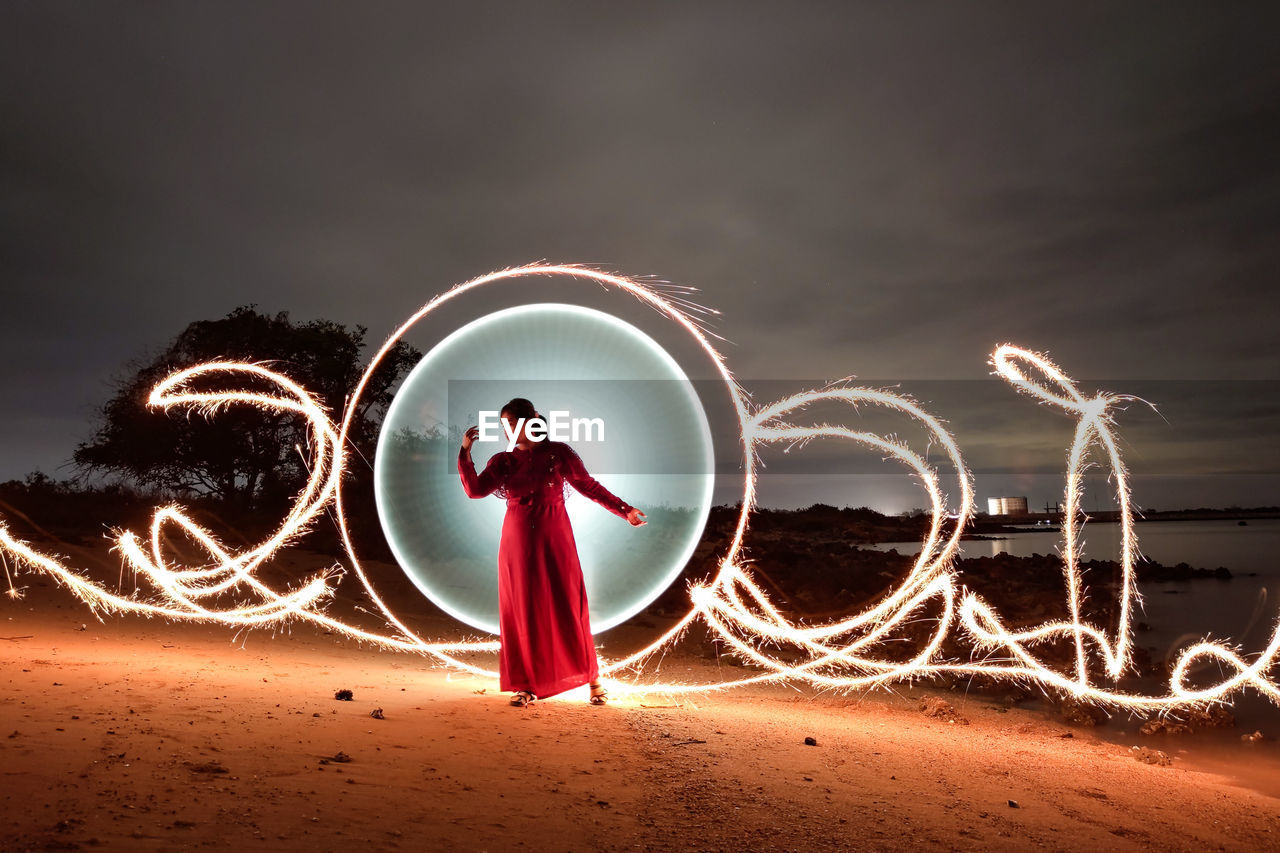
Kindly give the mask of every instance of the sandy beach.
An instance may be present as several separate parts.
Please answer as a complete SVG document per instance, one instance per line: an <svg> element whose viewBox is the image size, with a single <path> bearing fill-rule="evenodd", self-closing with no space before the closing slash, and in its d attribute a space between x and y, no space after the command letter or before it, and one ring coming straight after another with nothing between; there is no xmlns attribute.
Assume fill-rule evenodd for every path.
<svg viewBox="0 0 1280 853"><path fill-rule="evenodd" d="M583 689L517 710L491 681L431 667L421 658L369 648L301 623L277 632L122 617L100 623L65 591L24 574L25 597L3 602L0 653L6 686L0 708L4 850L173 850L222 847L270 850L849 850L853 849L1254 850L1274 847L1280 834L1280 764L1274 742L1244 744L1235 730L1209 744L1201 735L1144 739L1173 758L1169 767L1142 763L1116 735L1127 723L1118 719L1101 729L1071 728L1045 710L919 687L842 696L798 684L751 687L684 697L627 696L601 708L587 705ZM678 650L662 666L682 678L725 678L731 663ZM949 701L956 713L922 714L922 700ZM618 643L608 632L597 639L603 654Z"/></svg>

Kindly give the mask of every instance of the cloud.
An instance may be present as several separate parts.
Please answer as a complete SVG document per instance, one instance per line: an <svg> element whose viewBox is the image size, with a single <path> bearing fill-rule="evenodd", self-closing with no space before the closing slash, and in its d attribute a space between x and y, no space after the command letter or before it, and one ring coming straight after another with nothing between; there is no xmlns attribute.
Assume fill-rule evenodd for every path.
<svg viewBox="0 0 1280 853"><path fill-rule="evenodd" d="M218 3L131 9L10 4L0 13L0 245L4 259L0 362L13 409L78 432L113 370L197 319L218 317L240 303L369 326L374 340L447 285L494 268L539 258L595 262L702 286L701 300L724 311L716 330L733 340L732 367L744 376L890 376L953 379L986 376L985 355L1003 340L1050 351L1077 375L1159 378L1275 377L1272 319L1280 313L1274 228L1280 218L1280 71L1273 60L1274 9L1219 10L1199 4L1127 4L1111 7L921 4L896 7L752 3L672 5L663 9L379 6L260 4L230 14ZM1 424L0 477L50 461Z"/></svg>

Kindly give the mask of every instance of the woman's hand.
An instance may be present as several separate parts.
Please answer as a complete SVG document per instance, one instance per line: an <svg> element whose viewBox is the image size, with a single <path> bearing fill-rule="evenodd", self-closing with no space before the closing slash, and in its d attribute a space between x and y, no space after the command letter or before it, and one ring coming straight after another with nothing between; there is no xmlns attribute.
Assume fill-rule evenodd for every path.
<svg viewBox="0 0 1280 853"><path fill-rule="evenodd" d="M644 520L645 514L637 508L632 507L629 511L627 517L627 521L633 526L642 526L648 523Z"/></svg>
<svg viewBox="0 0 1280 853"><path fill-rule="evenodd" d="M462 449L469 451L473 442L479 438L479 430L478 426L473 426L464 433L464 436L462 442Z"/></svg>

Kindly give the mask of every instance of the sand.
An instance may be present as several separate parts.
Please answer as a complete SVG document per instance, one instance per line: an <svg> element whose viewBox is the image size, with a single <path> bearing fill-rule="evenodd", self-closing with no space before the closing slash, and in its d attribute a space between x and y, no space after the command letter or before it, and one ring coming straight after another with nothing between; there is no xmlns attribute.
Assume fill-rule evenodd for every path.
<svg viewBox="0 0 1280 853"><path fill-rule="evenodd" d="M859 850L863 849L1256 850L1280 847L1280 762L1274 742L1250 745L1231 739L1206 750L1195 737L1143 740L1174 757L1170 767L1140 763L1114 730L1071 729L1044 711L915 687L850 696L819 693L802 685L750 688L686 697L631 697L593 708L581 690L522 709L510 707L494 682L431 668L421 658L371 649L301 624L278 634L124 617L100 624L66 592L26 578L26 598L0 602L0 664L6 684L0 707L0 848L7 850L177 850L203 848L284 851L409 850ZM665 660L665 674L725 676L728 662L679 654ZM926 716L918 708L930 696L953 703L957 716ZM352 690L352 701L335 700L338 689Z"/></svg>

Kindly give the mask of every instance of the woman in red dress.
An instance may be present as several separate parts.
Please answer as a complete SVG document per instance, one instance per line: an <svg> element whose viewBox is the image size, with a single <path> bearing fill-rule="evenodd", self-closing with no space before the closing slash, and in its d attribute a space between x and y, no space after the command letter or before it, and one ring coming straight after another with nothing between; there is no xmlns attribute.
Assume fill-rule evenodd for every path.
<svg viewBox="0 0 1280 853"><path fill-rule="evenodd" d="M528 422L540 417L530 401L516 397L499 413L509 436L521 425L514 450L495 453L478 475L469 452L480 431L474 426L466 431L457 463L465 493L473 499L497 492L507 503L498 556L500 649L499 654L500 690L516 692L510 704L521 706L589 682L591 704L604 704L606 693L598 678L598 663L590 626L584 578L564 498L566 483L634 526L644 525L645 514L611 493L588 473L576 452L567 443L530 438Z"/></svg>

